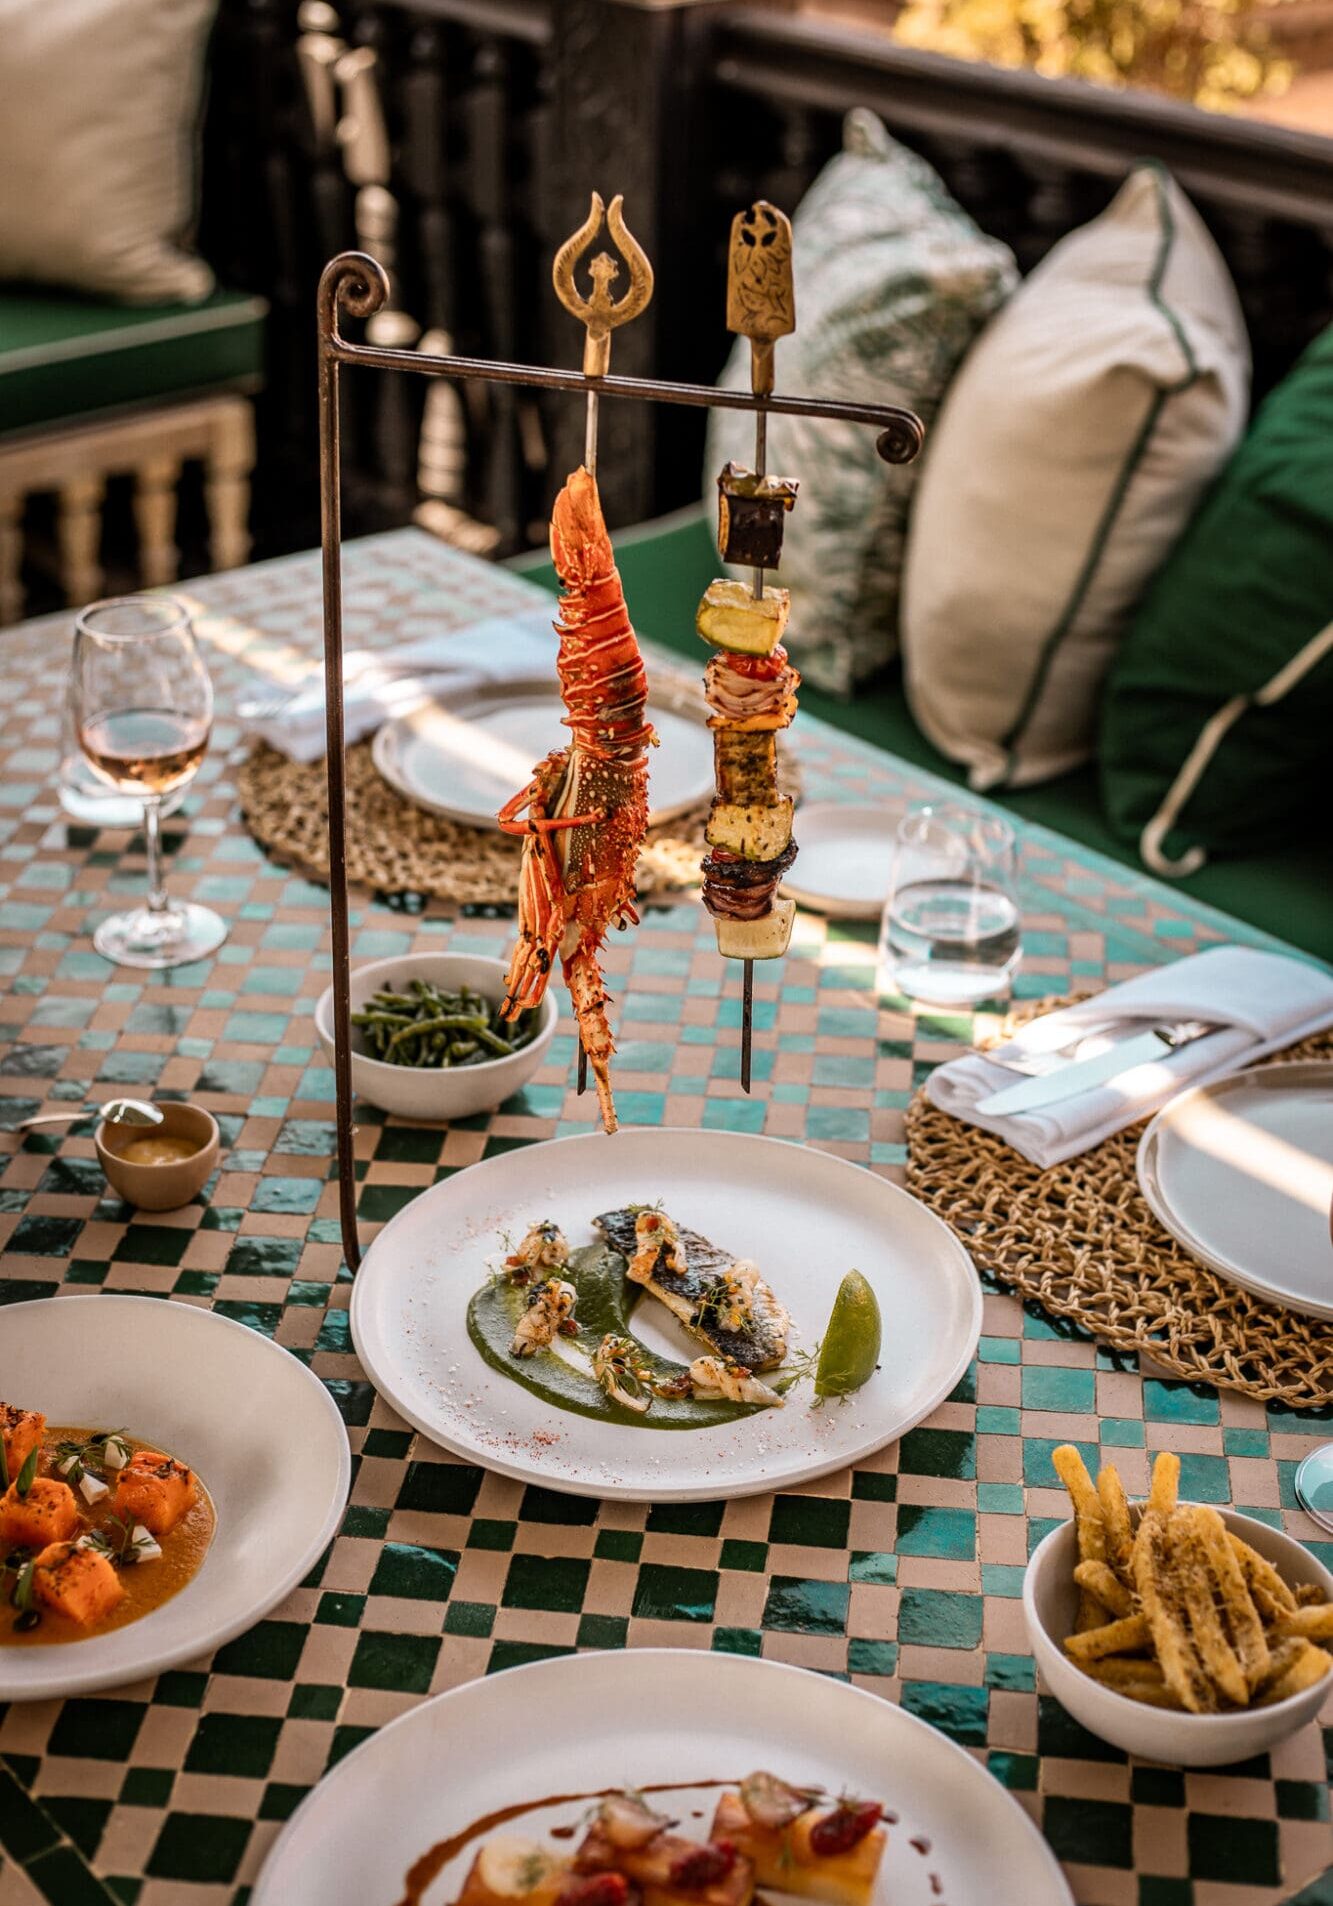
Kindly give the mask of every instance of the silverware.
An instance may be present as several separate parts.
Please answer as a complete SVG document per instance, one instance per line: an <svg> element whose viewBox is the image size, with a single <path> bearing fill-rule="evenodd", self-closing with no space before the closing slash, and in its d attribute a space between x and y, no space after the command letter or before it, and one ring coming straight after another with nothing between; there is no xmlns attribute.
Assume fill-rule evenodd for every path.
<svg viewBox="0 0 1333 1906"><path fill-rule="evenodd" d="M996 1116L1033 1110L1076 1096L1096 1085L1106 1083L1144 1063L1159 1059L1219 1029L1215 1022L1183 1021L1155 1025L1089 1058L1068 1060L1054 1069L1037 1076L1028 1077L979 1101L973 1109L984 1116Z"/></svg>
<svg viewBox="0 0 1333 1906"><path fill-rule="evenodd" d="M1139 1022L1128 1020L1083 1020L1059 1044L1034 1050L1024 1048L1022 1035L999 1046L985 1050L982 1055L988 1062L1020 1075L1028 1077L1041 1077L1058 1070L1078 1056L1079 1050L1088 1040L1112 1025L1119 1023L1131 1026ZM1029 1033L1042 1023L1037 1019L1022 1030Z"/></svg>
<svg viewBox="0 0 1333 1906"><path fill-rule="evenodd" d="M164 1115L160 1109L149 1103L127 1098L115 1098L100 1105L88 1105L65 1112L39 1115L21 1122L16 1129L23 1132L50 1125L76 1122L86 1118L99 1118L107 1123L141 1127L153 1127L162 1123Z"/></svg>

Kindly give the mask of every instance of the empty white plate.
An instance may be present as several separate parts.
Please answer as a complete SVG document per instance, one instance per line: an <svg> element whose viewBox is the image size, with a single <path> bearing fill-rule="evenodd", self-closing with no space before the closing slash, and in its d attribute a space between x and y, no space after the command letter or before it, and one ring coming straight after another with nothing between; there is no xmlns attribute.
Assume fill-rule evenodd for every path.
<svg viewBox="0 0 1333 1906"><path fill-rule="evenodd" d="M782 891L802 905L834 918L879 919L886 899L892 873L896 812L886 806L828 802L803 805L797 813L794 832L799 851L790 875L784 879Z"/></svg>
<svg viewBox="0 0 1333 1906"><path fill-rule="evenodd" d="M576 1830L596 1790L670 1785L660 1798L690 1838L704 1839L721 1782L732 1783L762 1767L794 1782L880 1799L887 1809L888 1839L871 1906L1071 1906L1072 1896L1053 1854L1021 1806L970 1754L924 1722L879 1697L802 1668L706 1651L636 1649L545 1660L463 1685L407 1712L352 1752L325 1777L288 1822L260 1874L251 1906L386 1906L407 1896L433 1906L456 1900L479 1838L446 1857L426 1885L407 1887L407 1873L423 1856L491 1816L494 1831L543 1840L553 1826Z"/></svg>
<svg viewBox="0 0 1333 1906"><path fill-rule="evenodd" d="M1330 1238L1330 1208L1333 1203L1333 1062L1296 1062L1243 1070L1180 1094L1155 1116L1139 1144L1137 1166L1140 1189L1161 1223L1191 1255L1255 1295L1308 1315L1333 1320L1333 1242Z"/></svg>
<svg viewBox="0 0 1333 1906"><path fill-rule="evenodd" d="M200 1656L251 1627L294 1588L333 1538L347 1500L351 1459L346 1432L334 1401L311 1371L288 1351L239 1323L187 1304L149 1297L107 1293L15 1304L0 1312L0 1399L43 1412L53 1426L107 1424L161 1446L194 1468L213 1499L217 1519L214 1537L197 1575L172 1598L130 1625L82 1640L36 1647L0 1647L0 1700L51 1699L132 1682Z"/></svg>
<svg viewBox="0 0 1333 1906"><path fill-rule="evenodd" d="M466 692L444 705L436 701L384 724L375 735L372 760L383 779L419 807L474 827L495 829L497 811L529 781L536 761L569 742L564 705L553 681L545 680ZM707 728L705 707L651 688L648 713L661 742L648 756L650 825L670 820L711 798L714 788L712 732Z"/></svg>
<svg viewBox="0 0 1333 1906"><path fill-rule="evenodd" d="M539 1143L493 1157L424 1191L378 1233L353 1284L350 1325L358 1355L375 1386L400 1414L446 1448L505 1474L572 1493L640 1501L682 1501L741 1496L799 1483L856 1462L917 1424L950 1393L973 1355L980 1329L981 1291L971 1260L948 1227L908 1193L873 1172L817 1150L769 1138L715 1131L634 1128ZM629 1427L562 1410L486 1364L467 1334L467 1305L502 1251L502 1233L520 1239L533 1221L551 1217L573 1246L595 1242L595 1214L659 1200L674 1218L738 1257L752 1257L792 1316L792 1348L809 1349L821 1338L843 1273L858 1267L875 1289L884 1322L880 1363L868 1383L838 1404L816 1409L809 1383L791 1392L786 1404L719 1425L673 1431ZM686 1363L700 1351L664 1306L647 1298L635 1313L635 1330L655 1349Z"/></svg>

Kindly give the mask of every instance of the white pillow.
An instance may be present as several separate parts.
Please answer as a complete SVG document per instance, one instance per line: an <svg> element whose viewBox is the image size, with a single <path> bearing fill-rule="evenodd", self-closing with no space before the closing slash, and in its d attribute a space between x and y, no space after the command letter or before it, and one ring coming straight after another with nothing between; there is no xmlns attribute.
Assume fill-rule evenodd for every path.
<svg viewBox="0 0 1333 1906"><path fill-rule="evenodd" d="M1073 768L1093 755L1100 685L1132 609L1241 435L1247 412L1250 356L1242 314L1223 259L1192 205L1162 167L1138 166L1105 213L1056 245L979 337L950 389L927 449L908 536L902 626L907 696L919 725L942 752L969 765L974 788L1028 785Z"/></svg>
<svg viewBox="0 0 1333 1906"><path fill-rule="evenodd" d="M205 49L216 0L0 0L0 279L66 286L130 302L198 301L214 287L210 269L180 245L193 220L197 131Z"/></svg>
<svg viewBox="0 0 1333 1906"><path fill-rule="evenodd" d="M924 160L892 139L874 112L856 108L844 121L844 148L822 170L795 212L793 253L797 331L777 344L777 387L783 392L906 405L929 424L960 359L980 328L1017 284L1017 267L1007 246L982 234ZM905 526L919 462L889 466L875 452L875 431L862 425L777 415L768 424L768 470L802 483L795 509L786 519L781 566L773 581L791 590L791 619L785 643L811 684L844 696L893 657L896 641ZM717 510L716 474L726 460L754 463L754 420L727 410L710 412L704 492L711 513ZM720 380L723 387L750 389L749 346L739 341Z"/></svg>

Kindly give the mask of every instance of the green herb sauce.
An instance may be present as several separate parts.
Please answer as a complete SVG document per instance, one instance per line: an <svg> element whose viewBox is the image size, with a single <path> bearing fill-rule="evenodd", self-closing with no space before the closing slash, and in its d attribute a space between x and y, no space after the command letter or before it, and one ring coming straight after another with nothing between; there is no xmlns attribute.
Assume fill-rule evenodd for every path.
<svg viewBox="0 0 1333 1906"><path fill-rule="evenodd" d="M515 1328L528 1302L528 1288L510 1284L502 1275L488 1281L471 1299L467 1315L469 1336L486 1363L555 1407L631 1428L655 1430L690 1430L734 1421L766 1406L711 1399L654 1397L646 1414L635 1413L609 1398L586 1368L576 1367L569 1355L588 1362L606 1332L633 1337L630 1321L643 1289L626 1278L626 1259L602 1243L574 1250L561 1275L576 1287L578 1335L556 1340L560 1346L521 1359L509 1353ZM659 1356L634 1336L646 1364L662 1379L679 1375L687 1366Z"/></svg>

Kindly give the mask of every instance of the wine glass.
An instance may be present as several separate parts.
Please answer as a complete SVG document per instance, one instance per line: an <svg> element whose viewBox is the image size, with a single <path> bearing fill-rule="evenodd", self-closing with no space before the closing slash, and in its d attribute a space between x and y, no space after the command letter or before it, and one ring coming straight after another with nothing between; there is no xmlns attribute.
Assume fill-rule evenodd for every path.
<svg viewBox="0 0 1333 1906"><path fill-rule="evenodd" d="M148 969L169 968L202 958L222 944L228 932L223 921L209 909L190 902L168 902L161 870L160 820L164 798L189 784L207 752L213 712L212 686L193 634L188 609L179 599L161 594L117 597L90 605L77 619L70 686L72 720L82 753L98 778L112 788L143 801L148 891L146 906L105 918L93 936L96 949L115 964Z"/></svg>
<svg viewBox="0 0 1333 1906"><path fill-rule="evenodd" d="M1002 817L950 801L913 803L897 830L892 882L881 926L880 959L900 992L924 1005L958 1008L1007 994L1021 957L1020 916L1017 894L1017 852L1014 831Z"/></svg>

